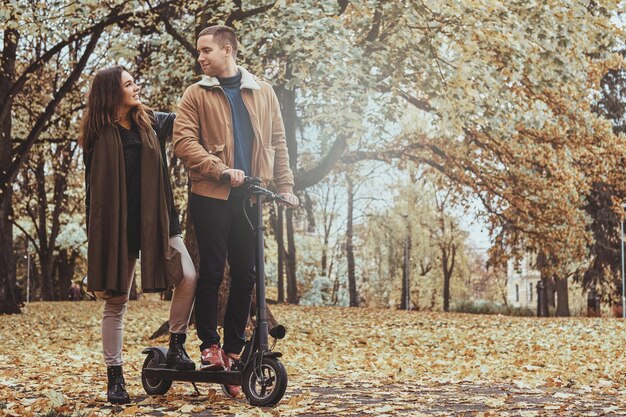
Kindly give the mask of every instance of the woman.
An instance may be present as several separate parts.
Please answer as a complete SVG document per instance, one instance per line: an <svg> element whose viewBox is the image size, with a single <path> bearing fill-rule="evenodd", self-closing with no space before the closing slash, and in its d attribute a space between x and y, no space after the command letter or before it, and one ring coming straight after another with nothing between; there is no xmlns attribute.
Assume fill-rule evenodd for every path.
<svg viewBox="0 0 626 417"><path fill-rule="evenodd" d="M88 252L88 289L105 299L102 321L102 343L108 378L107 397L109 402L118 404L130 402L122 372L122 343L123 319L133 279L136 262L141 251L141 284L144 292L164 291L173 285L174 289L170 312L170 341L167 356L168 366L181 370L196 369L183 347L193 304L196 284L196 275L193 264L180 236L180 227L167 172L164 142L172 129L173 114L154 113L140 102L138 87L129 73L121 65L98 71L92 82L85 113L82 121L79 142L83 148L86 171Z"/></svg>

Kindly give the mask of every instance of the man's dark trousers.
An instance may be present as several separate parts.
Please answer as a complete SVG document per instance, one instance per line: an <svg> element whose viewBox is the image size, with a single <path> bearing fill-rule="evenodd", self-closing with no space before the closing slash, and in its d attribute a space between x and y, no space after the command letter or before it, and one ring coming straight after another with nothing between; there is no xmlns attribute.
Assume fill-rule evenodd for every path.
<svg viewBox="0 0 626 417"><path fill-rule="evenodd" d="M199 251L200 263L196 294L196 324L198 335L202 342L200 349L205 349L214 344L220 344L220 337L217 332L219 287L223 278L226 256L229 262L231 283L224 319L224 340L223 349L228 353L239 354L245 343L245 327L247 323L255 280L255 240L254 233L244 214L244 206L252 225L256 225L256 207L251 207L245 195L232 192L228 200L222 200L191 194L189 204L190 212L194 226Z"/></svg>

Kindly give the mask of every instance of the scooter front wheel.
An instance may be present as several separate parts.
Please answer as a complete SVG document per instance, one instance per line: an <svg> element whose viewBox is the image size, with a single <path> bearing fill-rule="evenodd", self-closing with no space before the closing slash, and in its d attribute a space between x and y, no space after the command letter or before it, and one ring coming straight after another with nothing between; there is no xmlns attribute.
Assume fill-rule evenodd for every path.
<svg viewBox="0 0 626 417"><path fill-rule="evenodd" d="M282 398L286 390L288 378L286 370L281 362L277 358L271 357L264 357L259 368L254 363L246 369L243 377L242 388L250 404L256 406L269 406L278 403Z"/></svg>
<svg viewBox="0 0 626 417"><path fill-rule="evenodd" d="M171 380L166 380L151 378L146 377L142 370L142 376L141 378L143 387L145 391L148 395L164 395L170 388L172 384ZM157 367L159 365L159 361L157 357L154 353L149 353L144 361L143 368Z"/></svg>

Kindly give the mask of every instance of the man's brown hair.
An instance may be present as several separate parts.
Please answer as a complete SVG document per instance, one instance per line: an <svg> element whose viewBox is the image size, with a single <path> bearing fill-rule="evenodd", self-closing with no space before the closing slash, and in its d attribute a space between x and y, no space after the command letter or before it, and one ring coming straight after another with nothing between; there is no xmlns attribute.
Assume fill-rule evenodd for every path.
<svg viewBox="0 0 626 417"><path fill-rule="evenodd" d="M203 29L198 35L198 39L203 36L212 35L217 44L223 49L227 44L231 45L233 58L236 58L238 48L237 45L237 36L235 30L227 26L221 25L214 25Z"/></svg>

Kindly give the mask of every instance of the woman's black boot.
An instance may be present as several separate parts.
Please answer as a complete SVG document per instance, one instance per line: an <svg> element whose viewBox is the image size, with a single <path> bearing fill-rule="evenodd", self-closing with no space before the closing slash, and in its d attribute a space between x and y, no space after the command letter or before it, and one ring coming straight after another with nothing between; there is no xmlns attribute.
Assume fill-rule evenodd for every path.
<svg viewBox="0 0 626 417"><path fill-rule="evenodd" d="M195 370L195 364L189 357L184 347L184 345L186 338L186 334L182 333L180 334L170 333L169 349L166 355L166 363L168 368L174 368L178 370Z"/></svg>
<svg viewBox="0 0 626 417"><path fill-rule="evenodd" d="M123 375L122 366L108 366L107 369L108 382L107 389L107 401L113 404L125 404L130 402L130 399L125 387L125 383Z"/></svg>

